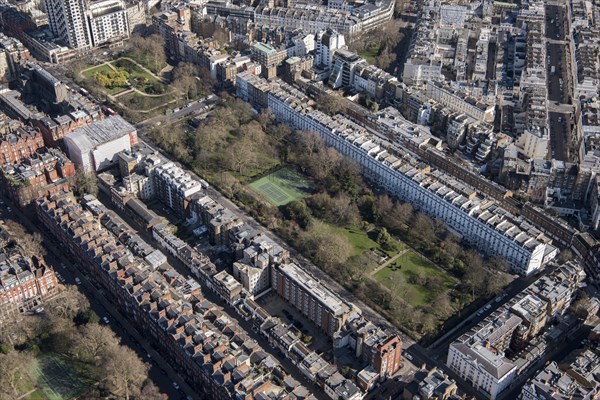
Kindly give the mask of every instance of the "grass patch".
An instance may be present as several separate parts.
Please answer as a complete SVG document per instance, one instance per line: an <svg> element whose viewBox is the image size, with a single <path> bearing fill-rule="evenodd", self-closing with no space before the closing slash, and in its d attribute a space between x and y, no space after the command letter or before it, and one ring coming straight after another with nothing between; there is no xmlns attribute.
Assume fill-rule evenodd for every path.
<svg viewBox="0 0 600 400"><path fill-rule="evenodd" d="M160 94L165 92L166 86L156 78L145 70L139 65L127 59L120 58L111 62L114 67L124 69L129 75L129 82L139 90L149 94Z"/></svg>
<svg viewBox="0 0 600 400"><path fill-rule="evenodd" d="M375 274L374 278L414 307L421 307L435 300L441 294L449 290L456 285L456 281L444 272L416 253L411 250L405 253L391 264L382 269ZM439 284L433 285L424 282L430 282L435 279ZM423 282L416 283L416 277Z"/></svg>
<svg viewBox="0 0 600 400"><path fill-rule="evenodd" d="M128 107L133 110L142 111L147 111L153 109L157 107L164 106L165 109L171 107L175 106L167 104L169 102L179 97L173 93L168 93L158 97L150 97L142 95L138 93L129 93L122 96L120 96L118 100Z"/></svg>
<svg viewBox="0 0 600 400"><path fill-rule="evenodd" d="M264 197L273 205L278 206L287 204L295 200L299 200L311 194L312 190L312 186L307 179L295 171L288 168L282 168L255 181L249 184L250 188Z"/></svg>
<svg viewBox="0 0 600 400"><path fill-rule="evenodd" d="M373 44L365 50L361 52L358 53L360 57L364 58L369 64L374 64L375 58L379 54L381 46L380 44Z"/></svg>
<svg viewBox="0 0 600 400"><path fill-rule="evenodd" d="M82 74L83 76L87 78L92 78L94 77L96 73L104 73L104 74L109 72L113 70L108 65L104 64L105 65L101 65L85 70Z"/></svg>
<svg viewBox="0 0 600 400"><path fill-rule="evenodd" d="M354 249L352 256L359 256L370 250L379 248L379 245L373 240L369 236L367 232L361 229L355 228L335 227L337 226L328 225L333 234L344 235L352 245Z"/></svg>
<svg viewBox="0 0 600 400"><path fill-rule="evenodd" d="M82 391L84 385L77 375L60 357L54 356L43 356L38 359L38 364L32 370L32 375L39 388L38 392L45 397L40 397L51 400L66 400L75 399Z"/></svg>

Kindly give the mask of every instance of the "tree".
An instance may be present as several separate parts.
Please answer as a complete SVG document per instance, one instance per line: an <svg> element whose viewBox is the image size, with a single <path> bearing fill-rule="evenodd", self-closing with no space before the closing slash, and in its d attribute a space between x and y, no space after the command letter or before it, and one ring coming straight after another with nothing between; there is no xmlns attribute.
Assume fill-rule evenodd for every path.
<svg viewBox="0 0 600 400"><path fill-rule="evenodd" d="M163 39L159 34L154 34L147 37L143 37L139 35L132 35L129 42L130 44L129 56L139 61L155 73L158 73L166 64L165 44Z"/></svg>
<svg viewBox="0 0 600 400"><path fill-rule="evenodd" d="M147 379L148 366L142 362L132 350L127 347L121 346L108 348L102 358L103 361L101 365L105 376L103 385L114 394L123 397L127 400L132 396L137 396L141 391L143 383Z"/></svg>
<svg viewBox="0 0 600 400"><path fill-rule="evenodd" d="M294 220L301 228L305 229L308 225L310 221L311 214L304 200L295 200L282 207L282 212L285 218L290 220Z"/></svg>
<svg viewBox="0 0 600 400"><path fill-rule="evenodd" d="M425 214L419 211L414 217L411 224L412 227L411 232L414 236L416 238L424 243L431 244L436 240L432 219Z"/></svg>
<svg viewBox="0 0 600 400"><path fill-rule="evenodd" d="M173 75L173 85L186 96L186 100L210 93L214 89L215 81L209 71L205 68L200 68L194 64L188 63L180 62L175 69Z"/></svg>
<svg viewBox="0 0 600 400"><path fill-rule="evenodd" d="M560 252L557 259L558 263L562 264L567 262L571 260L573 260L574 256L571 250L569 249L564 249L560 251Z"/></svg>
<svg viewBox="0 0 600 400"><path fill-rule="evenodd" d="M94 363L102 357L112 352L114 348L119 347L118 339L113 331L107 327L99 324L87 324L79 328L80 334L74 344L73 348L73 352L78 359L89 361Z"/></svg>
<svg viewBox="0 0 600 400"><path fill-rule="evenodd" d="M353 251L353 247L346 237L340 234L334 234L326 225L319 221L313 221L310 226L308 231L302 235L302 246L311 259L318 265L322 267L326 270L330 270L334 267L343 263L349 258Z"/></svg>
<svg viewBox="0 0 600 400"><path fill-rule="evenodd" d="M63 290L48 303L46 309L47 313L53 316L70 320L73 320L77 314L81 311L89 308L89 302L83 294L81 294L75 286L68 286Z"/></svg>
<svg viewBox="0 0 600 400"><path fill-rule="evenodd" d="M99 323L99 317L93 310L89 309L87 310L80 310L77 314L74 319L75 323L79 325L91 324L95 324Z"/></svg>
<svg viewBox="0 0 600 400"><path fill-rule="evenodd" d="M257 160L256 156L256 152L252 143L248 140L238 140L228 147L226 151L226 160L230 168L231 169L241 175L245 175L246 171L255 164Z"/></svg>
<svg viewBox="0 0 600 400"><path fill-rule="evenodd" d="M315 105L317 109L325 113L330 115L334 115L339 113L346 109L345 101L347 101L342 97L322 92L317 96Z"/></svg>
<svg viewBox="0 0 600 400"><path fill-rule="evenodd" d="M43 244L43 237L39 232L29 233L22 224L14 220L7 220L5 224L6 228L10 234L11 239L22 249L23 254L27 257L31 257L35 256L39 259L47 254L47 252Z"/></svg>
<svg viewBox="0 0 600 400"><path fill-rule="evenodd" d="M22 393L19 392L20 382L23 379L27 379L27 375L36 362L34 357L30 353L12 350L7 353L0 353L0 376L0 398L13 399L17 399Z"/></svg>
<svg viewBox="0 0 600 400"><path fill-rule="evenodd" d="M89 194L95 196L98 194L98 189L97 178L94 172L87 172L82 168L78 168L75 175L71 182L71 186L72 186L75 194L80 197Z"/></svg>

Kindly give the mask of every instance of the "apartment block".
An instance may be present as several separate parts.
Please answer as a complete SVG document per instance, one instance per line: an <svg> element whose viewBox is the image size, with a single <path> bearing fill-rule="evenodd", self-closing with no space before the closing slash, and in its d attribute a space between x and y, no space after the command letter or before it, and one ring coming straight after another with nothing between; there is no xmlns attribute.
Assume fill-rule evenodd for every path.
<svg viewBox="0 0 600 400"><path fill-rule="evenodd" d="M184 217L187 213L189 202L189 196L200 191L202 187L201 183L196 181L186 172L171 162L167 162L158 166L152 170L151 176L154 183L154 190L160 201L169 207L178 217Z"/></svg>
<svg viewBox="0 0 600 400"><path fill-rule="evenodd" d="M23 255L18 247L6 243L0 250L0 321L9 316L21 312L29 311L43 304L45 300L55 295L59 292L58 282L53 270L36 257L28 258ZM0 227L0 236L6 236L6 232Z"/></svg>
<svg viewBox="0 0 600 400"><path fill-rule="evenodd" d="M389 194L411 204L433 217L441 219L465 241L487 255L504 257L516 273L528 275L539 269L556 254L556 248L551 245L551 240L524 218L512 215L493 200L479 193L473 188L442 172L419 162L414 155L406 151L406 141L418 147L440 143L422 128L398 117L390 128L396 139L392 142L383 138L383 134L375 136L341 115L331 117L312 108L310 99L296 89L281 81L268 82L254 75L242 73L237 77L237 93L243 99L248 101L258 108L270 108L279 120L288 123L297 129L316 132L321 135L326 145L333 147L342 154L356 161L362 168L363 174L385 188Z"/></svg>
<svg viewBox="0 0 600 400"><path fill-rule="evenodd" d="M152 270L148 263L132 252L129 247L107 229L98 218L73 201L70 193L38 199L36 211L40 219L78 260L80 265L111 294L111 301L158 346L163 354L180 372L195 390L209 398L218 400L262 396L281 400L300 396L306 399L315 399L301 384L289 379L285 370L232 320L202 295L199 284L191 278L185 278L171 267ZM284 386L283 382L292 383Z"/></svg>
<svg viewBox="0 0 600 400"><path fill-rule="evenodd" d="M126 6L124 0L98 0L90 3L87 11L88 23L90 27L91 38L93 47L97 47L109 44L115 44L129 37L130 28Z"/></svg>
<svg viewBox="0 0 600 400"><path fill-rule="evenodd" d="M49 148L44 151L40 150L35 154L19 163L7 164L0 168L0 182L6 194L20 207L24 207L40 197L61 192L69 189L69 179L75 175L75 166L60 150L53 148Z"/></svg>
<svg viewBox="0 0 600 400"><path fill-rule="evenodd" d="M344 301L328 289L315 278L294 263L274 265L271 271L271 287L276 293L304 314L328 335L332 336L340 329L351 312L355 310L355 306Z"/></svg>
<svg viewBox="0 0 600 400"><path fill-rule="evenodd" d="M21 126L19 124L13 128L9 128L0 132L0 165L14 164L22 162L27 158L35 155L38 149L44 147L44 142L43 137L39 130L26 126Z"/></svg>
<svg viewBox="0 0 600 400"><path fill-rule="evenodd" d="M91 34L86 15L88 2L84 0L45 0L46 11L48 16L49 27L54 35L70 48L79 49L88 49L92 47L92 41Z"/></svg>

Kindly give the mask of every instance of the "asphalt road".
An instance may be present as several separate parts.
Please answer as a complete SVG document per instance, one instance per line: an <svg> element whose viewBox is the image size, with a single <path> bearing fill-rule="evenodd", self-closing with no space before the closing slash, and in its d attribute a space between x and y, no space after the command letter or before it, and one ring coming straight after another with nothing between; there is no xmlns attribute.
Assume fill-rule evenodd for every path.
<svg viewBox="0 0 600 400"><path fill-rule="evenodd" d="M193 116L203 111L207 111L209 109L203 109L214 104L219 100L216 98L214 99L209 99L202 101L197 101L189 103L189 107L187 106L182 107L179 111L175 112L168 116L168 123L175 123L185 118ZM138 129L150 127L154 125L158 122L164 120L165 117L161 114L138 123L136 126Z"/></svg>
<svg viewBox="0 0 600 400"><path fill-rule="evenodd" d="M567 66L567 56L566 52L567 46L565 42L556 42L557 40L564 41L567 28L566 12L563 6L546 5L546 37L549 41L547 44L547 78L548 100L551 105L570 104L569 85L569 76ZM565 121L570 120L570 115L566 113L549 112L549 119L550 147L548 157L554 159L564 161L569 161L568 148L570 130ZM552 74L552 67L556 69Z"/></svg>
<svg viewBox="0 0 600 400"><path fill-rule="evenodd" d="M152 347L150 343L112 306L103 290L96 287L76 266L77 265L69 255L61 251L62 245L51 235L44 228L38 229L41 225L36 225L30 220L7 199L3 199L12 211L8 212L6 207L0 207L0 217L14 220L24 225L32 232L40 232L44 237L44 245L49 251L45 259L46 263L51 266L65 281L64 285L76 285L89 301L90 307L100 318L107 317L111 328L120 339L121 343L135 351L142 360L150 365L149 377L162 393L166 394L169 399L186 399L187 395L196 400L203 399L198 396L171 367ZM174 381L181 387L177 391L173 386ZM76 277L81 281L81 285L76 284Z"/></svg>
<svg viewBox="0 0 600 400"><path fill-rule="evenodd" d="M272 348L265 337L256 332L256 328L251 321L247 321L240 317L233 308L227 304L215 293L206 286L202 280L196 279L202 285L202 293L204 297L215 304L232 320L236 321L246 332L249 336L256 340L263 349L277 359L287 372L304 385L320 400L326 400L327 398L322 390L317 386L309 381L299 370L294 364L281 353ZM135 222L122 210L112 204L106 194L100 193L98 197L105 206L116 213L139 234L142 239L156 248L161 248L151 234L139 228ZM179 260L166 251L163 251L167 258L169 264L184 276L192 276L191 270Z"/></svg>

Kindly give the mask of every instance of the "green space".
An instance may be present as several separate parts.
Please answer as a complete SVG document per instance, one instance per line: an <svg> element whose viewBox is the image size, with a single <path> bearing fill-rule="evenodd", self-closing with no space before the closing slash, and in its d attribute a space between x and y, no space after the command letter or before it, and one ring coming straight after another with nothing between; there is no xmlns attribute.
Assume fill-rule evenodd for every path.
<svg viewBox="0 0 600 400"><path fill-rule="evenodd" d="M168 105L169 102L180 97L172 93L169 93L162 96L156 97L151 97L142 95L134 92L135 93L128 93L124 95L119 97L119 101L123 103L126 106L133 110L144 111L150 110L159 107L164 106L163 108L173 107L173 105Z"/></svg>
<svg viewBox="0 0 600 400"><path fill-rule="evenodd" d="M44 396L42 398L50 400L66 400L76 398L84 390L84 385L74 372L64 363L62 359L56 356L44 356L39 358L37 364L32 371L32 375L36 382L39 389L35 393L36 396Z"/></svg>
<svg viewBox="0 0 600 400"><path fill-rule="evenodd" d="M112 68L107 63L85 71L83 74L86 78L92 78L105 89L107 93L113 95L122 91L129 87L128 74L123 70Z"/></svg>
<svg viewBox="0 0 600 400"><path fill-rule="evenodd" d="M364 58L369 64L374 64L375 62L375 57L377 57L380 51L381 45L379 44L372 44L363 51L361 51L358 53L360 57Z"/></svg>
<svg viewBox="0 0 600 400"><path fill-rule="evenodd" d="M282 168L259 179L253 182L249 185L253 190L263 196L272 204L276 206L281 206L296 200L299 200L311 194L312 187L309 181L297 172L289 168Z"/></svg>
<svg viewBox="0 0 600 400"><path fill-rule="evenodd" d="M456 281L442 270L437 268L428 261L410 249L388 266L375 273L374 278L408 303L414 307L422 307L429 303L433 302L439 295L448 291L455 286Z"/></svg>
<svg viewBox="0 0 600 400"><path fill-rule="evenodd" d="M127 59L121 58L110 62L113 66L128 73L129 77L129 82L135 86L139 90L149 94L161 94L165 92L166 86L155 77L146 71L138 64Z"/></svg>
<svg viewBox="0 0 600 400"><path fill-rule="evenodd" d="M359 256L370 250L379 248L379 245L375 241L370 238L368 234L365 230L356 228L338 227L331 225L327 225L333 234L341 235L346 237L353 247L353 252L352 256Z"/></svg>
<svg viewBox="0 0 600 400"><path fill-rule="evenodd" d="M91 69L85 69L82 73L83 76L87 78L92 78L98 73L106 74L112 70L109 65L105 64L97 66L86 67Z"/></svg>

